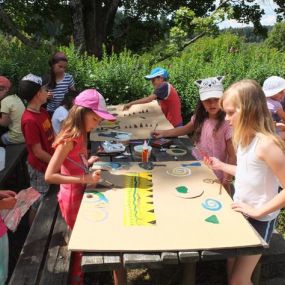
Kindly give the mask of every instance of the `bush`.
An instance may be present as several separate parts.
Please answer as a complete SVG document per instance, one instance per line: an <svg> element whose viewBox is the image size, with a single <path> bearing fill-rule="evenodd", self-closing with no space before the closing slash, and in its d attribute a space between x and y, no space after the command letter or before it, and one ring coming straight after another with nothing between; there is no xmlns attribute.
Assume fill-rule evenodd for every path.
<svg viewBox="0 0 285 285"><path fill-rule="evenodd" d="M285 50L284 41L285 43L285 21L284 21L274 25L273 29L270 31L268 37L266 41L266 45L271 48L275 48L279 50L280 51L284 52Z"/></svg>

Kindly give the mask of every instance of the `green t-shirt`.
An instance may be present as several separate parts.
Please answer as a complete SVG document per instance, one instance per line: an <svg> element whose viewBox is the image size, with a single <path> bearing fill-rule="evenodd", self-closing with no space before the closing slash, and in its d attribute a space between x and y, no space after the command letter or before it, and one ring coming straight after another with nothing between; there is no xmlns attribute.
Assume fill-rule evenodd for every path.
<svg viewBox="0 0 285 285"><path fill-rule="evenodd" d="M16 95L10 95L6 97L4 97L1 101L1 107L0 112L8 115L11 121L9 125L8 126L8 136L9 140L13 143L22 143L24 142L24 138L21 129L21 118L23 113L25 109L25 107L23 103L20 98Z"/></svg>

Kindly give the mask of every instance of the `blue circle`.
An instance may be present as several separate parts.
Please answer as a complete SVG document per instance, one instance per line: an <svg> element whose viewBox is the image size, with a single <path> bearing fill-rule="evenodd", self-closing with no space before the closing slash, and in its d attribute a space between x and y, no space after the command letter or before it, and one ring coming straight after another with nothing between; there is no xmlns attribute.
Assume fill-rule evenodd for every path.
<svg viewBox="0 0 285 285"><path fill-rule="evenodd" d="M209 198L210 199L206 199L204 203L202 203L202 205L205 209L213 211L217 211L221 209L222 207L222 203L217 200Z"/></svg>

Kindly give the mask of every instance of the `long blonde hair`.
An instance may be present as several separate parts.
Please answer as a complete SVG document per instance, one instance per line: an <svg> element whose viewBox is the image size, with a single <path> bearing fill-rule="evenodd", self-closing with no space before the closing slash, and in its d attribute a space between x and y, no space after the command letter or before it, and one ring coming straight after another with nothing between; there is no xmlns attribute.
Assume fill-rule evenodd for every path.
<svg viewBox="0 0 285 285"><path fill-rule="evenodd" d="M231 102L238 112L233 135L233 142L236 148L239 144L243 148L249 145L255 135L260 134L271 137L276 144L285 152L285 144L280 137L277 136L275 132L274 122L268 109L265 96L261 87L256 81L245 79L237 82L231 85L224 93L220 101L222 109L225 100L229 100Z"/></svg>
<svg viewBox="0 0 285 285"><path fill-rule="evenodd" d="M66 119L63 123L61 129L61 130L58 135L57 135L53 145L55 146L65 141L71 140L78 137L83 136L85 140L86 139L87 133L86 134L85 121L85 117L87 113L92 112L92 110L88 109L88 108L76 105L73 105L73 106L69 111L68 117Z"/></svg>

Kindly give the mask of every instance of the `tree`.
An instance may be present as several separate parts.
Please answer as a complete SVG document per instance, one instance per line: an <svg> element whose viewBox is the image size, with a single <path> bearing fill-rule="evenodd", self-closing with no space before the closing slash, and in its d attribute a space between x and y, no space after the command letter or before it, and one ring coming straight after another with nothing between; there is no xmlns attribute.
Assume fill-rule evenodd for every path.
<svg viewBox="0 0 285 285"><path fill-rule="evenodd" d="M283 52L285 51L285 45L284 47L285 37L285 21L279 23L278 24L277 22L269 34L267 39L266 42L267 46L278 49L279 50Z"/></svg>

